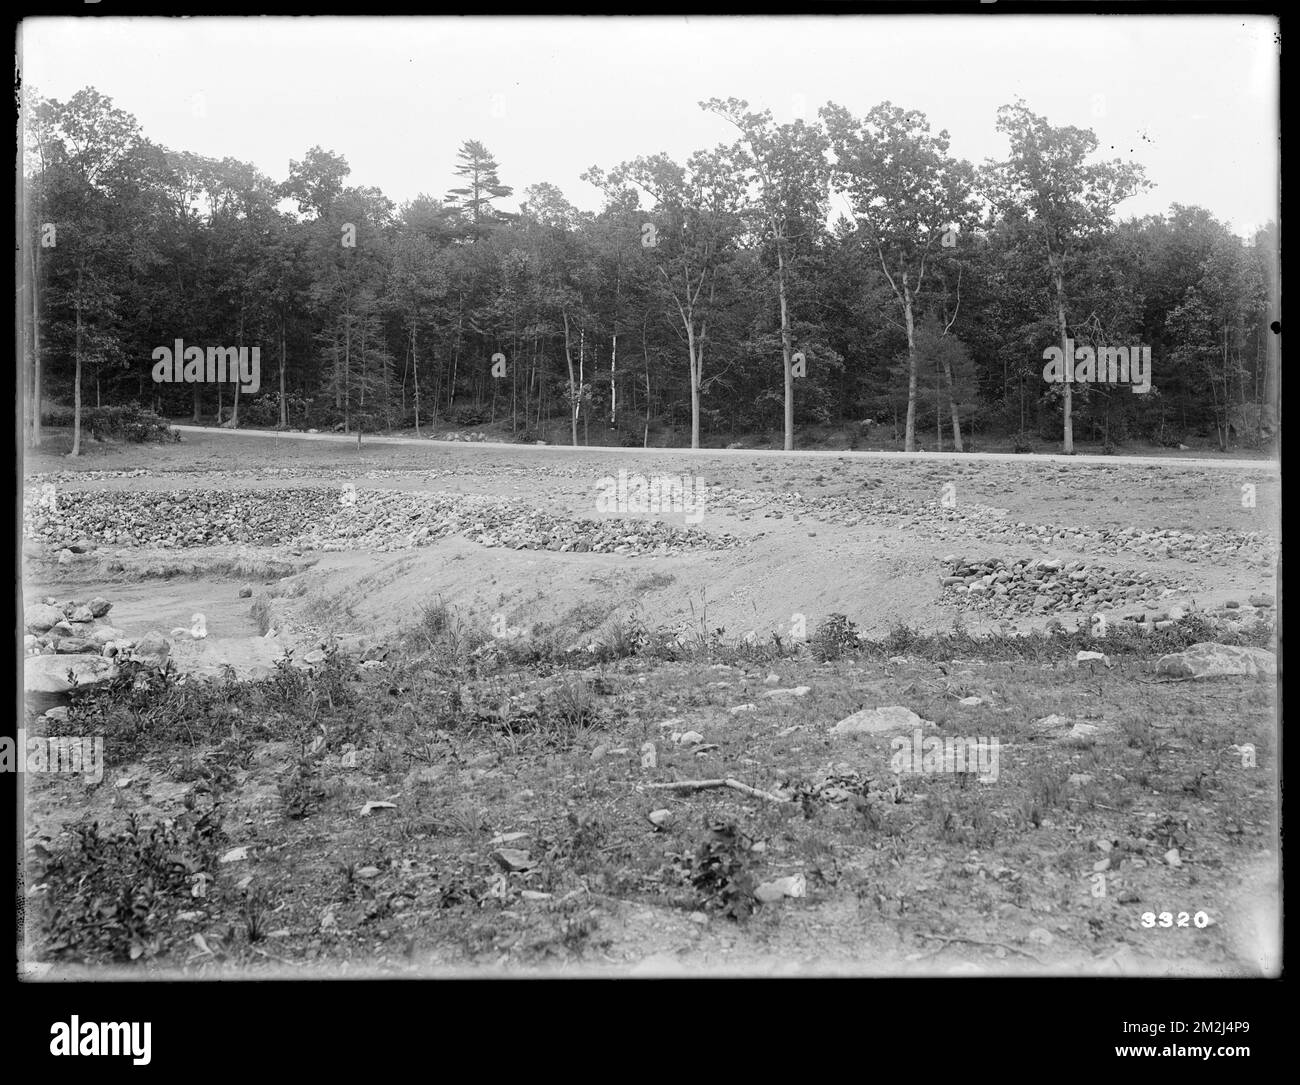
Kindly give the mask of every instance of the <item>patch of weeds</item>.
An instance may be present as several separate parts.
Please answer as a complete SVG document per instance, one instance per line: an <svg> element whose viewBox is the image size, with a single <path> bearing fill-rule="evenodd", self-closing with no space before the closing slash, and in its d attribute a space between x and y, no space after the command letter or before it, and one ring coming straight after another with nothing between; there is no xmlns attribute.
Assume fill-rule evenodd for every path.
<svg viewBox="0 0 1300 1085"><path fill-rule="evenodd" d="M422 603L416 623L406 636L407 643L419 653L427 657L440 672L459 673L468 669L474 655L500 646L487 632L471 630L459 613L440 599Z"/></svg>
<svg viewBox="0 0 1300 1085"><path fill-rule="evenodd" d="M307 817L319 804L324 797L324 791L320 784L319 772L313 758L307 754L299 757L291 771L278 785L279 794L284 804L286 817L297 820Z"/></svg>
<svg viewBox="0 0 1300 1085"><path fill-rule="evenodd" d="M565 682L553 693L547 705L547 716L552 723L553 729L571 734L575 732L588 732L598 727L604 722L601 708L597 701L597 695L589 684L578 682Z"/></svg>
<svg viewBox="0 0 1300 1085"><path fill-rule="evenodd" d="M845 614L832 613L819 624L809 642L809 646L814 658L820 662L839 659L858 647L857 627Z"/></svg>
<svg viewBox="0 0 1300 1085"><path fill-rule="evenodd" d="M708 819L705 824L707 836L692 853L684 857L685 872L691 884L700 895L699 906L737 921L744 921L754 912L756 880L752 868L752 840L733 823L720 819Z"/></svg>
<svg viewBox="0 0 1300 1085"><path fill-rule="evenodd" d="M278 711L287 711L299 708L305 699L309 686L308 674L300 668L293 666L290 659L284 658L276 661L275 668L272 674L258 683L265 695L268 707Z"/></svg>
<svg viewBox="0 0 1300 1085"><path fill-rule="evenodd" d="M598 815L585 811L570 811L567 816L567 835L549 847L547 851L548 858L553 861L562 860L570 862L580 871L589 869L596 860L609 835L609 827Z"/></svg>
<svg viewBox="0 0 1300 1085"><path fill-rule="evenodd" d="M420 604L418 618L410 634L427 650L432 650L447 636L454 632L456 624L453 612L440 597L437 601L425 601Z"/></svg>
<svg viewBox="0 0 1300 1085"><path fill-rule="evenodd" d="M708 627L707 610L707 588L701 591L701 605L698 615L693 600L688 598L688 604L692 617L697 620L698 627L686 636L678 638L687 658L711 662L715 651L725 645L725 627L718 627L710 631Z"/></svg>
<svg viewBox="0 0 1300 1085"><path fill-rule="evenodd" d="M608 610L600 604L594 600L584 600L572 608L563 618L562 625L573 630L578 636L595 629L603 623L608 615Z"/></svg>
<svg viewBox="0 0 1300 1085"><path fill-rule="evenodd" d="M899 622L892 625L887 635L879 644L880 652L886 656L901 655L912 649L922 638L918 631L909 627L904 623Z"/></svg>
<svg viewBox="0 0 1300 1085"><path fill-rule="evenodd" d="M1055 769L1045 769L1040 767L1033 770L1030 777L1028 793L1022 801L1021 812L1025 820L1036 828L1040 826L1046 812L1060 805L1066 796L1068 785L1068 778L1062 771Z"/></svg>
<svg viewBox="0 0 1300 1085"><path fill-rule="evenodd" d="M187 740L193 747L210 737L214 729L228 722L230 693L206 682L180 680L171 659L162 668L128 660L119 664L119 673L111 681L76 696L71 702L66 720L51 727L50 733L104 736L106 761L116 764L140 754L146 741L153 744L174 740Z"/></svg>
<svg viewBox="0 0 1300 1085"><path fill-rule="evenodd" d="M232 733L220 742L210 755L213 761L232 771L236 769L245 770L250 766L254 751L254 745L251 739L241 735Z"/></svg>
<svg viewBox="0 0 1300 1085"><path fill-rule="evenodd" d="M101 834L98 822L76 826L74 841L49 861L41 879L48 887L41 906L41 955L90 963L122 962L162 957L179 942L177 913L191 909L197 904L192 892L197 876L212 872L225 839L218 806L202 811L188 809L175 819L150 826L142 825L132 812L123 831L111 836Z"/></svg>
<svg viewBox="0 0 1300 1085"><path fill-rule="evenodd" d="M532 705L521 704L514 698L502 695L469 712L469 716L476 724L494 732L504 732L516 750L523 740L537 741L550 748L565 750L590 741L593 732L608 726L608 716L589 685L582 682L566 682L550 693L539 697Z"/></svg>
<svg viewBox="0 0 1300 1085"><path fill-rule="evenodd" d="M331 712L352 706L357 698L353 686L357 673L357 664L351 657L339 651L337 645L331 645L325 652L325 658L315 666L309 678L309 696L316 707L323 698Z"/></svg>
<svg viewBox="0 0 1300 1085"><path fill-rule="evenodd" d="M930 814L931 826L937 837L945 843L977 848L992 848L996 845L997 828L993 818L978 792L965 791L959 788L957 792L946 795L932 792L930 800Z"/></svg>
<svg viewBox="0 0 1300 1085"><path fill-rule="evenodd" d="M1192 839L1189 820L1171 815L1167 815L1149 830L1151 838L1155 839L1163 849L1176 848L1186 850L1191 843Z"/></svg>
<svg viewBox="0 0 1300 1085"><path fill-rule="evenodd" d="M598 645L597 655L602 661L632 657L642 653L651 642L652 638L639 616L634 615L613 624L605 638Z"/></svg>
<svg viewBox="0 0 1300 1085"><path fill-rule="evenodd" d="M1156 731L1146 719L1138 717L1126 717L1119 721L1129 747L1141 750L1144 757L1157 764L1159 759L1160 738Z"/></svg>

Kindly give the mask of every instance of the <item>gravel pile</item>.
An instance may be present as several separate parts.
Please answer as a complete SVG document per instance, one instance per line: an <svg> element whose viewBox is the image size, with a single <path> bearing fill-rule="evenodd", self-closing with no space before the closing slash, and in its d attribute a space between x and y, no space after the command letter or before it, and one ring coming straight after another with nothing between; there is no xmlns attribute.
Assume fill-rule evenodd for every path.
<svg viewBox="0 0 1300 1085"><path fill-rule="evenodd" d="M970 561L951 555L941 561L944 602L955 603L960 609L975 610L997 616L1044 614L1063 611L1101 610L1160 599L1188 586L1147 573L1109 570L1063 559L1022 559L1010 562L997 558Z"/></svg>
<svg viewBox="0 0 1300 1085"><path fill-rule="evenodd" d="M1215 562L1237 555L1268 559L1277 545L1266 533L1217 531L1193 533L1167 529L1070 527L1008 520L1007 510L967 502L949 508L936 501L910 502L883 496L806 495L794 490L763 492L710 486L707 491L706 506L711 512L726 508L746 519L758 514L771 519L808 516L826 522L852 526L867 522L927 530L941 526L946 536L969 536L972 540L1012 542L1085 551L1091 555L1129 553L1160 560L1176 558L1192 563Z"/></svg>
<svg viewBox="0 0 1300 1085"><path fill-rule="evenodd" d="M702 549L716 550L741 546L741 540L728 534L717 535L649 520L621 519L595 520L566 518L520 502L475 495L355 491L355 504L345 505L348 493L337 487L250 490L239 493L211 490L62 492L54 509L44 508L33 494L24 507L24 538L60 550L98 544L175 548L223 544L278 545L327 550L356 549L395 550L424 545L450 535L460 535L488 547L576 552L667 555Z"/></svg>

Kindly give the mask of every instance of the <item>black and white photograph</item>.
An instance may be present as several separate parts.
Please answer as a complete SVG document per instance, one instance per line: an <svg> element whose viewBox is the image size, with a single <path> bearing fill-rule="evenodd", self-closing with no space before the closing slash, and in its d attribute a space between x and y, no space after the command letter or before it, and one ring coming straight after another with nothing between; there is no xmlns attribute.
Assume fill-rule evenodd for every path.
<svg viewBox="0 0 1300 1085"><path fill-rule="evenodd" d="M23 982L595 978L1277 978L1282 970L1280 707L1280 21L1267 14L936 12L787 16L127 16L109 6L16 22L16 664L23 681L0 754L18 784L18 973ZM147 1038L71 1017L47 1039L52 1054L145 1054ZM1130 1031L1116 1043L1207 1045L1229 1058L1252 1038L1219 1006L1217 1036Z"/></svg>

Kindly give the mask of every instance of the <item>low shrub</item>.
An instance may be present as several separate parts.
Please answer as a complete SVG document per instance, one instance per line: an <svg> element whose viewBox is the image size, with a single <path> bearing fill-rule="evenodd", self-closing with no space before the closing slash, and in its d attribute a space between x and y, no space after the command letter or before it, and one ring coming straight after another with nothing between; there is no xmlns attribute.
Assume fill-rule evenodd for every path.
<svg viewBox="0 0 1300 1085"><path fill-rule="evenodd" d="M124 830L110 836L101 832L98 822L76 826L74 841L48 861L41 879L47 887L40 910L43 955L89 963L115 963L159 957L186 938L176 913L192 910L215 875L219 851L226 840L217 806L202 813L192 807L173 820L150 826L142 825L132 812Z"/></svg>

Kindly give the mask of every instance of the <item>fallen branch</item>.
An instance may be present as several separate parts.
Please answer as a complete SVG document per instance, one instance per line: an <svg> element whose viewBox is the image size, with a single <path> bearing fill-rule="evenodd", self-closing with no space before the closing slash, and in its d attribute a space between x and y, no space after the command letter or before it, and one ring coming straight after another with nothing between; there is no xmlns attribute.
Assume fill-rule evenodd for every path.
<svg viewBox="0 0 1300 1085"><path fill-rule="evenodd" d="M726 779L690 780L662 783L651 783L640 785L645 788L683 790L698 790L722 787L733 789L748 795L779 803L786 803L790 801L788 798L754 788L731 778Z"/></svg>

